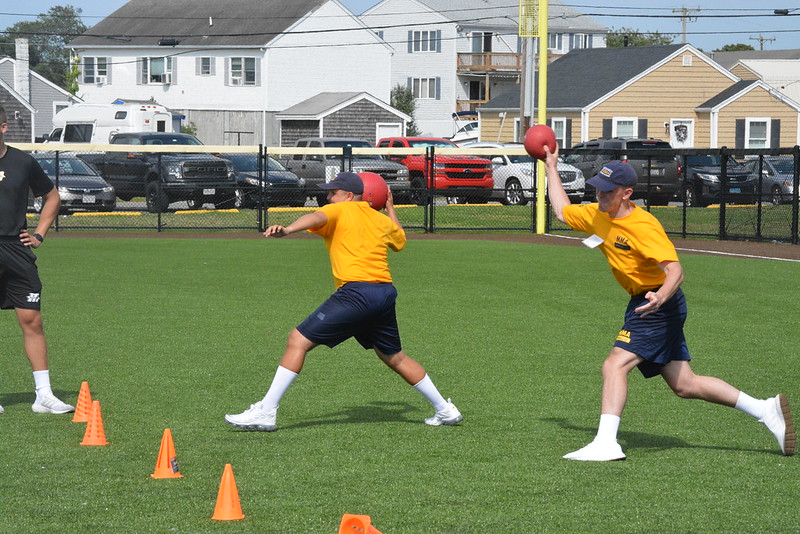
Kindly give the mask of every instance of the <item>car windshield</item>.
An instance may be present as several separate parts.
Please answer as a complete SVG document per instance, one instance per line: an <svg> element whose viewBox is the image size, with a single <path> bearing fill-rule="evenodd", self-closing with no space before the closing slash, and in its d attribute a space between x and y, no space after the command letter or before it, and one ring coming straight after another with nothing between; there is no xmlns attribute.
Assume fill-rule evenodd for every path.
<svg viewBox="0 0 800 534"><path fill-rule="evenodd" d="M184 136L170 136L144 136L142 139L142 144L147 145L201 145L202 143L194 137Z"/></svg>
<svg viewBox="0 0 800 534"><path fill-rule="evenodd" d="M783 158L779 159L773 159L769 160L772 165L777 173L784 174L794 174L794 169L793 160L790 158Z"/></svg>
<svg viewBox="0 0 800 534"><path fill-rule="evenodd" d="M96 174L87 164L78 158L61 156L58 161L59 173L62 175L92 175ZM47 175L51 176L55 176L56 162L56 158L36 158L38 162Z"/></svg>
<svg viewBox="0 0 800 534"><path fill-rule="evenodd" d="M438 140L434 139L429 140L409 140L410 147L417 148L425 148L429 147L444 148L453 148L458 146L454 143L445 139Z"/></svg>
<svg viewBox="0 0 800 534"><path fill-rule="evenodd" d="M343 140L339 141L325 141L326 148L342 148L348 146L356 148L375 148L371 144L366 141L354 140ZM357 159L371 159L380 160L384 158L380 155L356 154ZM328 154L325 159L336 159L341 158L341 155L334 155Z"/></svg>
<svg viewBox="0 0 800 534"><path fill-rule="evenodd" d="M258 172L258 159L256 155L252 154L222 154L219 156L232 162L236 170L240 172ZM267 171L286 171L286 168L276 160L268 156Z"/></svg>
<svg viewBox="0 0 800 534"><path fill-rule="evenodd" d="M509 155L508 158L511 163L520 164L528 164L533 163L533 158L528 155Z"/></svg>
<svg viewBox="0 0 800 534"><path fill-rule="evenodd" d="M690 155L686 156L686 166L699 167L706 166L717 167L721 166L722 159L721 155L715 154L710 155ZM728 168L741 167L742 165L730 156L727 157L727 164Z"/></svg>

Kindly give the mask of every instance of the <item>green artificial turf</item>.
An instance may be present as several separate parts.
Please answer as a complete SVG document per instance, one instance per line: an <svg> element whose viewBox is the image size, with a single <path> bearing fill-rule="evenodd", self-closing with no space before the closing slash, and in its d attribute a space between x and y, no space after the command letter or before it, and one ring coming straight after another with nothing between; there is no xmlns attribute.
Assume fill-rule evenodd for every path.
<svg viewBox="0 0 800 534"><path fill-rule="evenodd" d="M71 416L32 414L32 379L13 312L0 313L3 355L0 401L7 411L0 419L0 532L173 532L336 533L343 513L370 515L377 530L387 533L677 532L785 532L797 530L800 459L781 456L772 435L756 421L733 409L677 398L659 378L645 381L635 370L631 375L629 403L618 435L629 460L600 464L566 461L560 457L592 440L599 415L600 367L619 328L627 299L596 249L481 241L411 240L405 251L390 256L399 293L398 315L406 352L422 363L444 395L452 398L466 418L459 427L429 427L421 422L433 412L422 397L352 339L335 349L316 348L280 406L276 433L238 432L223 422L223 414L240 412L265 394L290 331L334 289L324 245L317 239L248 240L59 237L55 232L38 252L54 389L65 400L75 404L81 382L88 380L94 400L100 401L108 446L80 446L86 423L71 423ZM688 255L683 257L690 314L686 330L696 373L717 375L760 399L783 391L800 411L800 376L796 351L800 264L787 262ZM211 521L223 468L232 464L245 520L226 522ZM163 429L171 428L182 479L152 480Z"/></svg>

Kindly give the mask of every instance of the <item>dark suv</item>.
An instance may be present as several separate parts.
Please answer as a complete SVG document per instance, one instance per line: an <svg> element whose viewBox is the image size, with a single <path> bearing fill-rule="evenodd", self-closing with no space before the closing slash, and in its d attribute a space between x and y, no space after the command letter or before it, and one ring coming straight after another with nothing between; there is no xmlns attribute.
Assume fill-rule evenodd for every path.
<svg viewBox="0 0 800 534"><path fill-rule="evenodd" d="M149 212L164 212L172 201L187 201L187 206L197 208L209 201L217 207L233 207L237 182L232 162L210 154L185 152L185 146L203 146L195 136L181 133L141 132L116 134L111 139L110 145L133 145L161 149L156 151L126 152L111 151L104 153L81 154L80 157L97 168L104 179L115 188L117 197L127 201L135 197L144 197ZM180 151L170 152L169 147L181 147Z"/></svg>
<svg viewBox="0 0 800 534"><path fill-rule="evenodd" d="M636 171L638 178L637 184L634 188L633 198L649 199L650 205L665 205L676 198L680 191L680 178L679 165L668 142L657 139L645 138L601 138L574 145L571 152L564 157L564 161L579 168L583 173L587 180L597 174L607 162L616 159L628 162ZM590 185L586 190L586 200L594 200L595 190ZM588 149L603 150L608 152L587 154L581 152ZM647 151L651 155L637 154L637 152Z"/></svg>
<svg viewBox="0 0 800 534"><path fill-rule="evenodd" d="M686 155L684 160L685 174L685 182L682 188L682 198L687 206L705 206L722 201L722 156L717 154ZM751 170L728 155L726 162L726 191L725 198L726 202L741 203L751 203L756 201L757 178L751 175Z"/></svg>

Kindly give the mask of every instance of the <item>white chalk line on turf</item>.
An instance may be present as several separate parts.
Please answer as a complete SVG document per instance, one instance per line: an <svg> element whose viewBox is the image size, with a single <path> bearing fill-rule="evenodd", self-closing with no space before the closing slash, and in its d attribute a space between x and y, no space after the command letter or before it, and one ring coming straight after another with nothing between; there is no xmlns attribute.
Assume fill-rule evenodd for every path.
<svg viewBox="0 0 800 534"><path fill-rule="evenodd" d="M800 263L800 260L796 259L783 258L757 255L743 254L728 252L708 250L701 249L679 248L676 247L676 250L681 251L693 252L726 256L747 258L779 261ZM553 237L573 240L582 238L579 237L567 236L552 234L544 234Z"/></svg>

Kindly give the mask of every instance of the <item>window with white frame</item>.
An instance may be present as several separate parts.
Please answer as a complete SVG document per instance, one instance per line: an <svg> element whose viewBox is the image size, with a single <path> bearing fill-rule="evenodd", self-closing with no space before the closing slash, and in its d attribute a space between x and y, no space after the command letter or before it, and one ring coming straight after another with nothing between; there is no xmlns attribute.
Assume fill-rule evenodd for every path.
<svg viewBox="0 0 800 534"><path fill-rule="evenodd" d="M436 78L414 78L412 81L412 89L414 98L419 99L436 99Z"/></svg>
<svg viewBox="0 0 800 534"><path fill-rule="evenodd" d="M770 118L762 117L757 117L755 118L746 118L745 129L746 148L766 148L770 146L769 131Z"/></svg>
<svg viewBox="0 0 800 534"><path fill-rule="evenodd" d="M208 57L201 57L198 58L197 73L202 76L209 76L214 74L214 58Z"/></svg>
<svg viewBox="0 0 800 534"><path fill-rule="evenodd" d="M230 74L229 83L233 86L253 86L257 85L256 68L256 58L234 57L230 59Z"/></svg>
<svg viewBox="0 0 800 534"><path fill-rule="evenodd" d="M171 84L173 76L173 57L149 57L147 58L142 58L141 65L141 79L143 84Z"/></svg>
<svg viewBox="0 0 800 534"><path fill-rule="evenodd" d="M556 33L549 33L548 36L548 49L550 50L554 50L558 49L558 34Z"/></svg>
<svg viewBox="0 0 800 534"><path fill-rule="evenodd" d="M566 137L567 119L564 117L555 117L551 119L551 126L555 134L557 143L559 147L566 147Z"/></svg>
<svg viewBox="0 0 800 534"><path fill-rule="evenodd" d="M612 137L629 138L633 138L637 137L637 117L614 117L613 120L612 133Z"/></svg>
<svg viewBox="0 0 800 534"><path fill-rule="evenodd" d="M413 52L437 52L437 31L433 30L412 31L412 40L413 44L412 49Z"/></svg>
<svg viewBox="0 0 800 534"><path fill-rule="evenodd" d="M590 35L586 34L574 34L573 49L582 49L589 48Z"/></svg>
<svg viewBox="0 0 800 534"><path fill-rule="evenodd" d="M108 75L108 66L109 62L107 57L82 57L82 69L83 83L98 83L106 79Z"/></svg>

